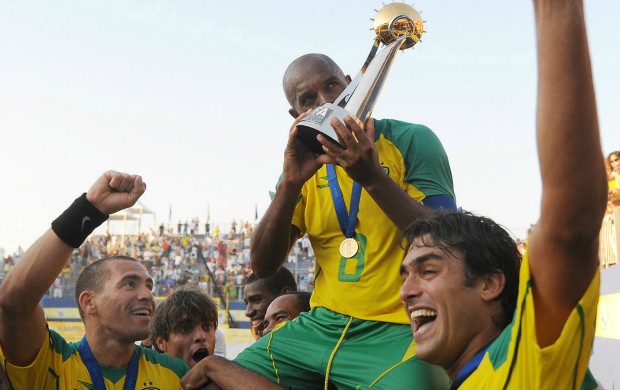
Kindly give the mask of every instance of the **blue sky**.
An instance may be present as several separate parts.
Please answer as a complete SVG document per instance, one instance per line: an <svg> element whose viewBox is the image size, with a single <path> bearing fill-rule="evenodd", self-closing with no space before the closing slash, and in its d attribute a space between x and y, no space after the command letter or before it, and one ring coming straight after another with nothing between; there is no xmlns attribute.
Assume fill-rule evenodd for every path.
<svg viewBox="0 0 620 390"><path fill-rule="evenodd" d="M262 216L282 166L283 152L291 120L280 82L286 66L299 55L311 52L325 52L353 76L358 72L372 44L371 18L381 1L238 1L234 3L206 1L0 1L0 246L8 253L31 244L62 210L103 172L110 169L142 174L149 187L142 202L156 213L157 222L167 222L172 207L172 222L199 217L203 224L209 207L212 222L222 228L234 218L254 221L255 204ZM394 118L427 125L437 133L449 154L459 206L491 217L520 237L539 214L540 183L534 140L536 73L532 1L481 0L476 2L425 0L413 4L422 12L427 32L419 45L398 55L373 113L376 118ZM620 3L612 0L587 1L586 10L604 153L620 148L620 49L617 22L620 18Z"/></svg>

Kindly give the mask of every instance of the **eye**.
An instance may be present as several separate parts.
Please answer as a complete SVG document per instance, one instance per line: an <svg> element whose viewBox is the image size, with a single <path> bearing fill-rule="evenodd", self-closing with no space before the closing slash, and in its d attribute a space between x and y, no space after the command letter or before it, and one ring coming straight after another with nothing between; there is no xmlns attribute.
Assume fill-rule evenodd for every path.
<svg viewBox="0 0 620 390"><path fill-rule="evenodd" d="M312 94L306 94L308 95L304 95L301 100L301 106L303 107L311 105L314 102L316 95Z"/></svg>
<svg viewBox="0 0 620 390"><path fill-rule="evenodd" d="M213 328L213 324L211 323L204 323L202 326L203 330L207 332L208 332Z"/></svg>
<svg viewBox="0 0 620 390"><path fill-rule="evenodd" d="M430 267L426 267L421 271L421 275L424 277L429 277L433 276L438 273L438 270L436 268L429 266Z"/></svg>

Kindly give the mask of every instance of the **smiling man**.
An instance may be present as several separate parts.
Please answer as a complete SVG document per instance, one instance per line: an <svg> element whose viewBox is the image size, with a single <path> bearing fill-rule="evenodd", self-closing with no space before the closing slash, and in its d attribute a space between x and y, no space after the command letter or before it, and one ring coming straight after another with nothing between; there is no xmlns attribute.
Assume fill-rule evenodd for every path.
<svg viewBox="0 0 620 390"><path fill-rule="evenodd" d="M191 368L202 359L214 353L216 338L215 334L218 323L217 307L211 298L195 288L182 288L175 291L158 306L155 312L151 326L151 341L158 351L166 353L171 356L181 359Z"/></svg>
<svg viewBox="0 0 620 390"><path fill-rule="evenodd" d="M97 261L85 268L77 279L76 298L86 334L80 342L68 342L56 332L48 329L43 309L39 302L62 270L73 251L111 214L134 205L147 188L139 176L110 171L100 177L86 193L78 198L27 251L0 287L0 359L13 389L66 389L70 388L115 389L133 389L138 384L147 383L151 388L168 389L180 389L180 379L189 369L182 361L133 344L149 335L151 317L155 308L154 298L151 292L153 282L144 266L131 257L117 256Z"/></svg>
<svg viewBox="0 0 620 390"><path fill-rule="evenodd" d="M282 266L274 275L264 278L259 278L254 274L249 275L245 286L244 295L244 302L246 305L245 315L250 319L250 324L252 333L257 340L264 335L265 314L271 302L279 296L285 294L298 290L295 278L292 274L286 267Z"/></svg>
<svg viewBox="0 0 620 390"><path fill-rule="evenodd" d="M310 301L311 293L307 292L293 292L283 295L282 295L273 300L267 309L265 316L265 321L263 334L267 334L269 332L277 325L284 322L298 317L300 313L310 311Z"/></svg>
<svg viewBox="0 0 620 390"><path fill-rule="evenodd" d="M444 367L453 382L452 389L561 389L596 388L596 383L586 374L593 341L600 281L598 261L598 236L606 203L606 186L582 1L538 0L534 3L538 38L539 78L537 124L537 137L542 183L541 217L530 234L522 265L516 243L505 230L490 219L467 213L451 213L416 221L405 231L411 245L401 267L403 282L401 297L416 340L416 354L422 360Z"/></svg>

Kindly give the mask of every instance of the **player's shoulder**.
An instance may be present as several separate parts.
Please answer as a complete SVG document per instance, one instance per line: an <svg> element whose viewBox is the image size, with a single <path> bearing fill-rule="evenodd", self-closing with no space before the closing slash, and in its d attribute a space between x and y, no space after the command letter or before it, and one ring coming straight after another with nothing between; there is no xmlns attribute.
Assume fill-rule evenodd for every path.
<svg viewBox="0 0 620 390"><path fill-rule="evenodd" d="M422 124L408 122L392 119L375 119L375 140L376 142L381 134L387 139L391 141L402 142L407 142L416 139L437 139L437 137L433 130L427 126Z"/></svg>
<svg viewBox="0 0 620 390"><path fill-rule="evenodd" d="M158 365L164 367L173 371L181 378L190 369L185 362L180 359L171 356L164 353L161 353L151 349L140 346L136 346L136 350L138 354L144 356L147 363L153 365Z"/></svg>

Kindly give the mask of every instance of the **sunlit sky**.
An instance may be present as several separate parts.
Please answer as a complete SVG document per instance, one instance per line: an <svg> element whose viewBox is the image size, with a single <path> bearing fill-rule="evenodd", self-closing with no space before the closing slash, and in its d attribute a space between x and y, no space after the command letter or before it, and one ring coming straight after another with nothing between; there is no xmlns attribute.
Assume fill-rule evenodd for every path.
<svg viewBox="0 0 620 390"><path fill-rule="evenodd" d="M154 222L172 224L198 217L203 225L210 209L211 224L225 230L233 218L254 221L255 206L262 216L282 167L283 153L291 120L281 86L281 77L288 64L303 53L320 52L330 56L354 77L364 61L374 38L370 20L381 1L155 1L0 1L0 245L6 255L33 242L62 210L103 172L110 169L141 174L149 186L142 203L155 212ZM398 55L372 116L379 118L392 118L424 124L436 131L449 155L459 207L492 217L520 238L539 213L540 184L534 138L536 71L532 1L458 1L420 0L414 4L426 21L423 42ZM620 148L620 34L616 28L620 17L620 1L598 0L585 2L604 153Z"/></svg>

